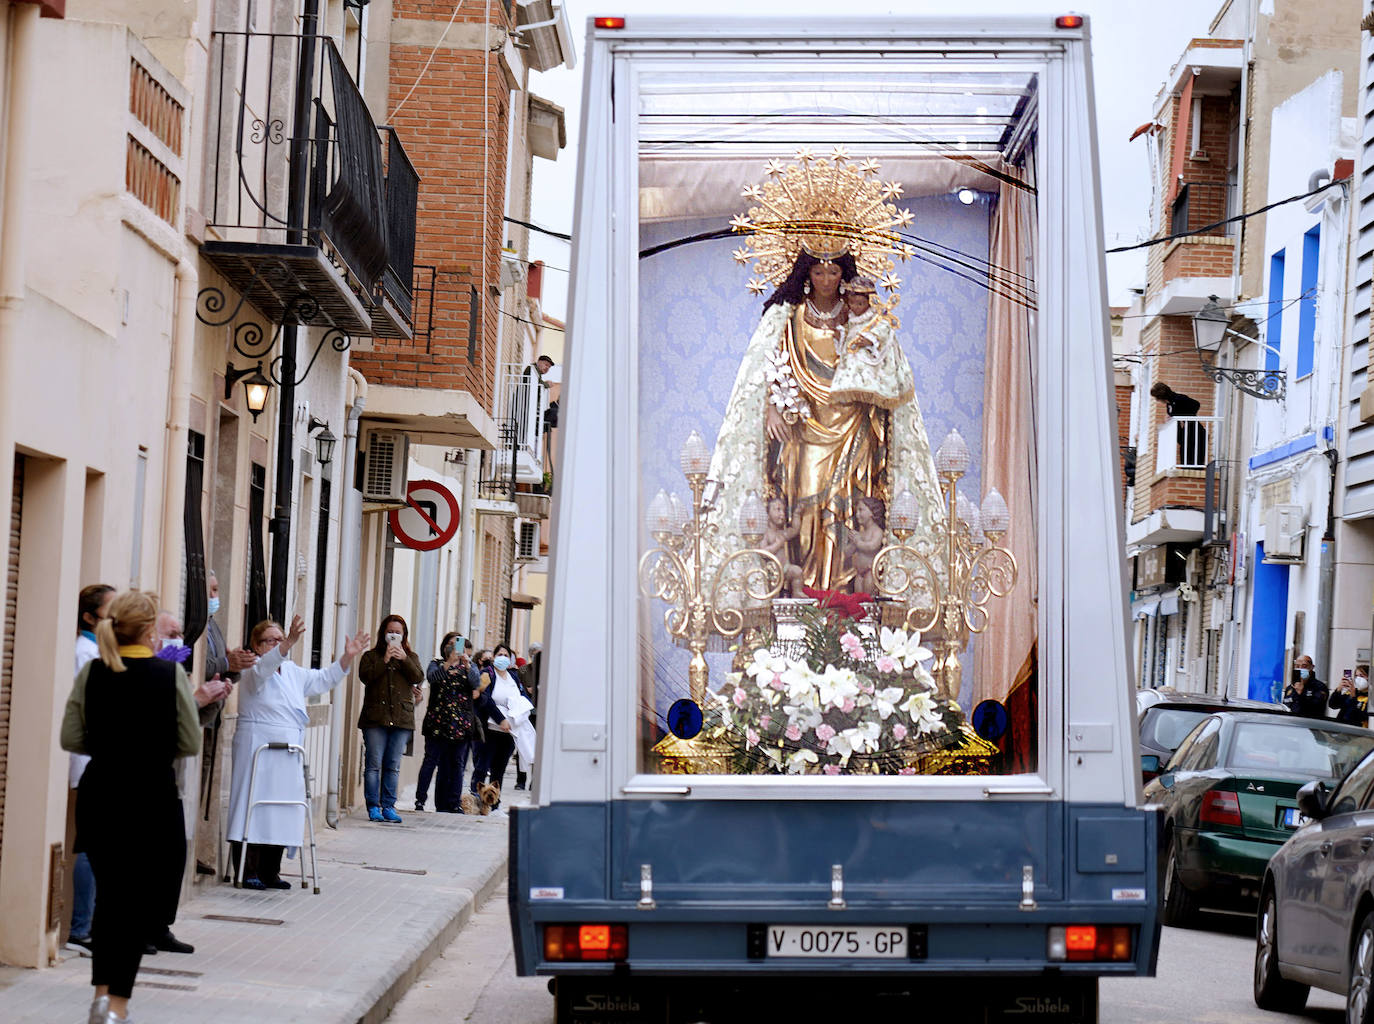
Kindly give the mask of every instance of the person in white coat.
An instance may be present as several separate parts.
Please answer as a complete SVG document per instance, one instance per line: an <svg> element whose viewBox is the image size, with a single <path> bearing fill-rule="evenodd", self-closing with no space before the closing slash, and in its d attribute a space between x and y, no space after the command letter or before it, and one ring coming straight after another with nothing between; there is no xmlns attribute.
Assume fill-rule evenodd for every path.
<svg viewBox="0 0 1374 1024"><path fill-rule="evenodd" d="M253 753L262 744L276 742L303 744L308 717L306 698L329 691L346 677L356 656L368 647L370 638L363 632L345 640L344 652L334 664L318 670L305 669L286 659L290 649L306 631L302 617L294 616L288 633L271 619L257 624L250 634L250 649L258 656L255 664L241 671L238 690L238 716L233 743L231 790L227 832L237 865L239 842L248 841L242 886L254 889L288 889L292 886L280 878L280 861L285 848L300 846L305 824L300 808L286 806L259 806L254 810L250 830L244 835ZM254 800L304 800L304 777L299 759L276 752L266 752L259 758Z"/></svg>

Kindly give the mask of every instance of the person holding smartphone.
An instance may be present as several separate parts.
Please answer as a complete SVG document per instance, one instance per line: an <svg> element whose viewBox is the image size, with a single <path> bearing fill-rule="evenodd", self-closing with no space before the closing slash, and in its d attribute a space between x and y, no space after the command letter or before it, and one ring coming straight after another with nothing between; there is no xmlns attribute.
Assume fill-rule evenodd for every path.
<svg viewBox="0 0 1374 1024"><path fill-rule="evenodd" d="M363 733L365 756L364 791L370 821L399 823L403 820L394 808L398 793L401 758L415 727L415 706L424 699L421 685L426 677L419 660L408 644L408 625L401 616L392 614L384 618L379 626L377 645L362 655L359 666L359 677L364 686L364 696L358 724Z"/></svg>
<svg viewBox="0 0 1374 1024"><path fill-rule="evenodd" d="M1368 687L1367 670L1357 677L1348 669L1344 671L1342 680L1330 695L1328 706L1336 710L1335 718L1338 722L1367 727L1368 719L1367 703L1368 699Z"/></svg>

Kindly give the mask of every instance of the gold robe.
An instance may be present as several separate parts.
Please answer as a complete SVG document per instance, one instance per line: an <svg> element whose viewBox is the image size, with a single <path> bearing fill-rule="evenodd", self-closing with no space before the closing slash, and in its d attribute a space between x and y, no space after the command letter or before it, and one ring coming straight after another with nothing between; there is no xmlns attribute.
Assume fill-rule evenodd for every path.
<svg viewBox="0 0 1374 1024"><path fill-rule="evenodd" d="M837 365L835 336L831 328L814 326L806 321L804 303L795 309L780 344L789 355L795 376L812 414L794 424L792 438L780 446L770 445L769 473L775 485L797 516L802 531L794 544L795 560L803 569L803 583L816 589L840 589L847 587L855 574L843 552L844 535L852 528L856 500L867 495L889 501L886 467L888 412L870 404L831 401L830 387Z"/></svg>

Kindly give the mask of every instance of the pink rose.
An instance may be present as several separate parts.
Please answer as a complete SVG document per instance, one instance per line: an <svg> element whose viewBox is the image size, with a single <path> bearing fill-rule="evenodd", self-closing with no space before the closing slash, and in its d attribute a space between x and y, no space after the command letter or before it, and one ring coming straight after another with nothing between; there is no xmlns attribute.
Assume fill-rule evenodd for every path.
<svg viewBox="0 0 1374 1024"><path fill-rule="evenodd" d="M917 770L913 767L905 767L900 769L898 773L899 775L908 776L915 775Z"/></svg>
<svg viewBox="0 0 1374 1024"><path fill-rule="evenodd" d="M733 701L737 707L742 708L745 704L747 699L742 689L738 687L736 687L733 694Z"/></svg>
<svg viewBox="0 0 1374 1024"><path fill-rule="evenodd" d="M836 765L825 765L824 770L825 774L834 776L840 774L840 768Z"/></svg>
<svg viewBox="0 0 1374 1024"><path fill-rule="evenodd" d="M751 727L746 729L746 734L747 746L751 747L758 744L759 739L759 735L757 731Z"/></svg>
<svg viewBox="0 0 1374 1024"><path fill-rule="evenodd" d="M897 671L898 666L896 660L889 655L883 654L874 662L878 670L882 673L892 673Z"/></svg>
<svg viewBox="0 0 1374 1024"><path fill-rule="evenodd" d="M854 699L851 697L846 697L841 706L842 713L849 713L853 711L856 705Z"/></svg>
<svg viewBox="0 0 1374 1024"><path fill-rule="evenodd" d="M906 726L900 723L898 723L893 726L893 738L899 742L905 739L908 733Z"/></svg>
<svg viewBox="0 0 1374 1024"><path fill-rule="evenodd" d="M856 660L866 660L866 654L861 640L851 632L845 632L840 638L841 647L847 655Z"/></svg>
<svg viewBox="0 0 1374 1024"><path fill-rule="evenodd" d="M771 715L766 713L760 717L759 723L760 728L767 730L771 724Z"/></svg>
<svg viewBox="0 0 1374 1024"><path fill-rule="evenodd" d="M784 734L787 740L795 742L801 740L801 731L797 725L793 724L787 727Z"/></svg>
<svg viewBox="0 0 1374 1024"><path fill-rule="evenodd" d="M778 691L781 691L785 689L786 685L780 674L775 674L770 684L772 688Z"/></svg>
<svg viewBox="0 0 1374 1024"><path fill-rule="evenodd" d="M829 742L836 734L836 730L827 723L823 723L815 728L815 732L816 738L822 742Z"/></svg>
<svg viewBox="0 0 1374 1024"><path fill-rule="evenodd" d="M872 695L875 691L875 687L871 684L868 684L861 687L861 692L868 695Z"/></svg>

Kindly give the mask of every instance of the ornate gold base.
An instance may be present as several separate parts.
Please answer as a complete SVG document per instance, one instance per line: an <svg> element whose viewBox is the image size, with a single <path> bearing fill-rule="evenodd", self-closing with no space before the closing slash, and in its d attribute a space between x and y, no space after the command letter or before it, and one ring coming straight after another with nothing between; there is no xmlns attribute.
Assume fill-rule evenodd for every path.
<svg viewBox="0 0 1374 1024"><path fill-rule="evenodd" d="M915 769L917 775L954 775L981 776L993 774L997 747L978 736L965 724L960 730L960 741L938 750L912 753L906 760L906 766ZM677 775L734 774L730 759L735 749L728 744L699 739L685 740L669 734L652 747L652 753L657 759L657 774Z"/></svg>

